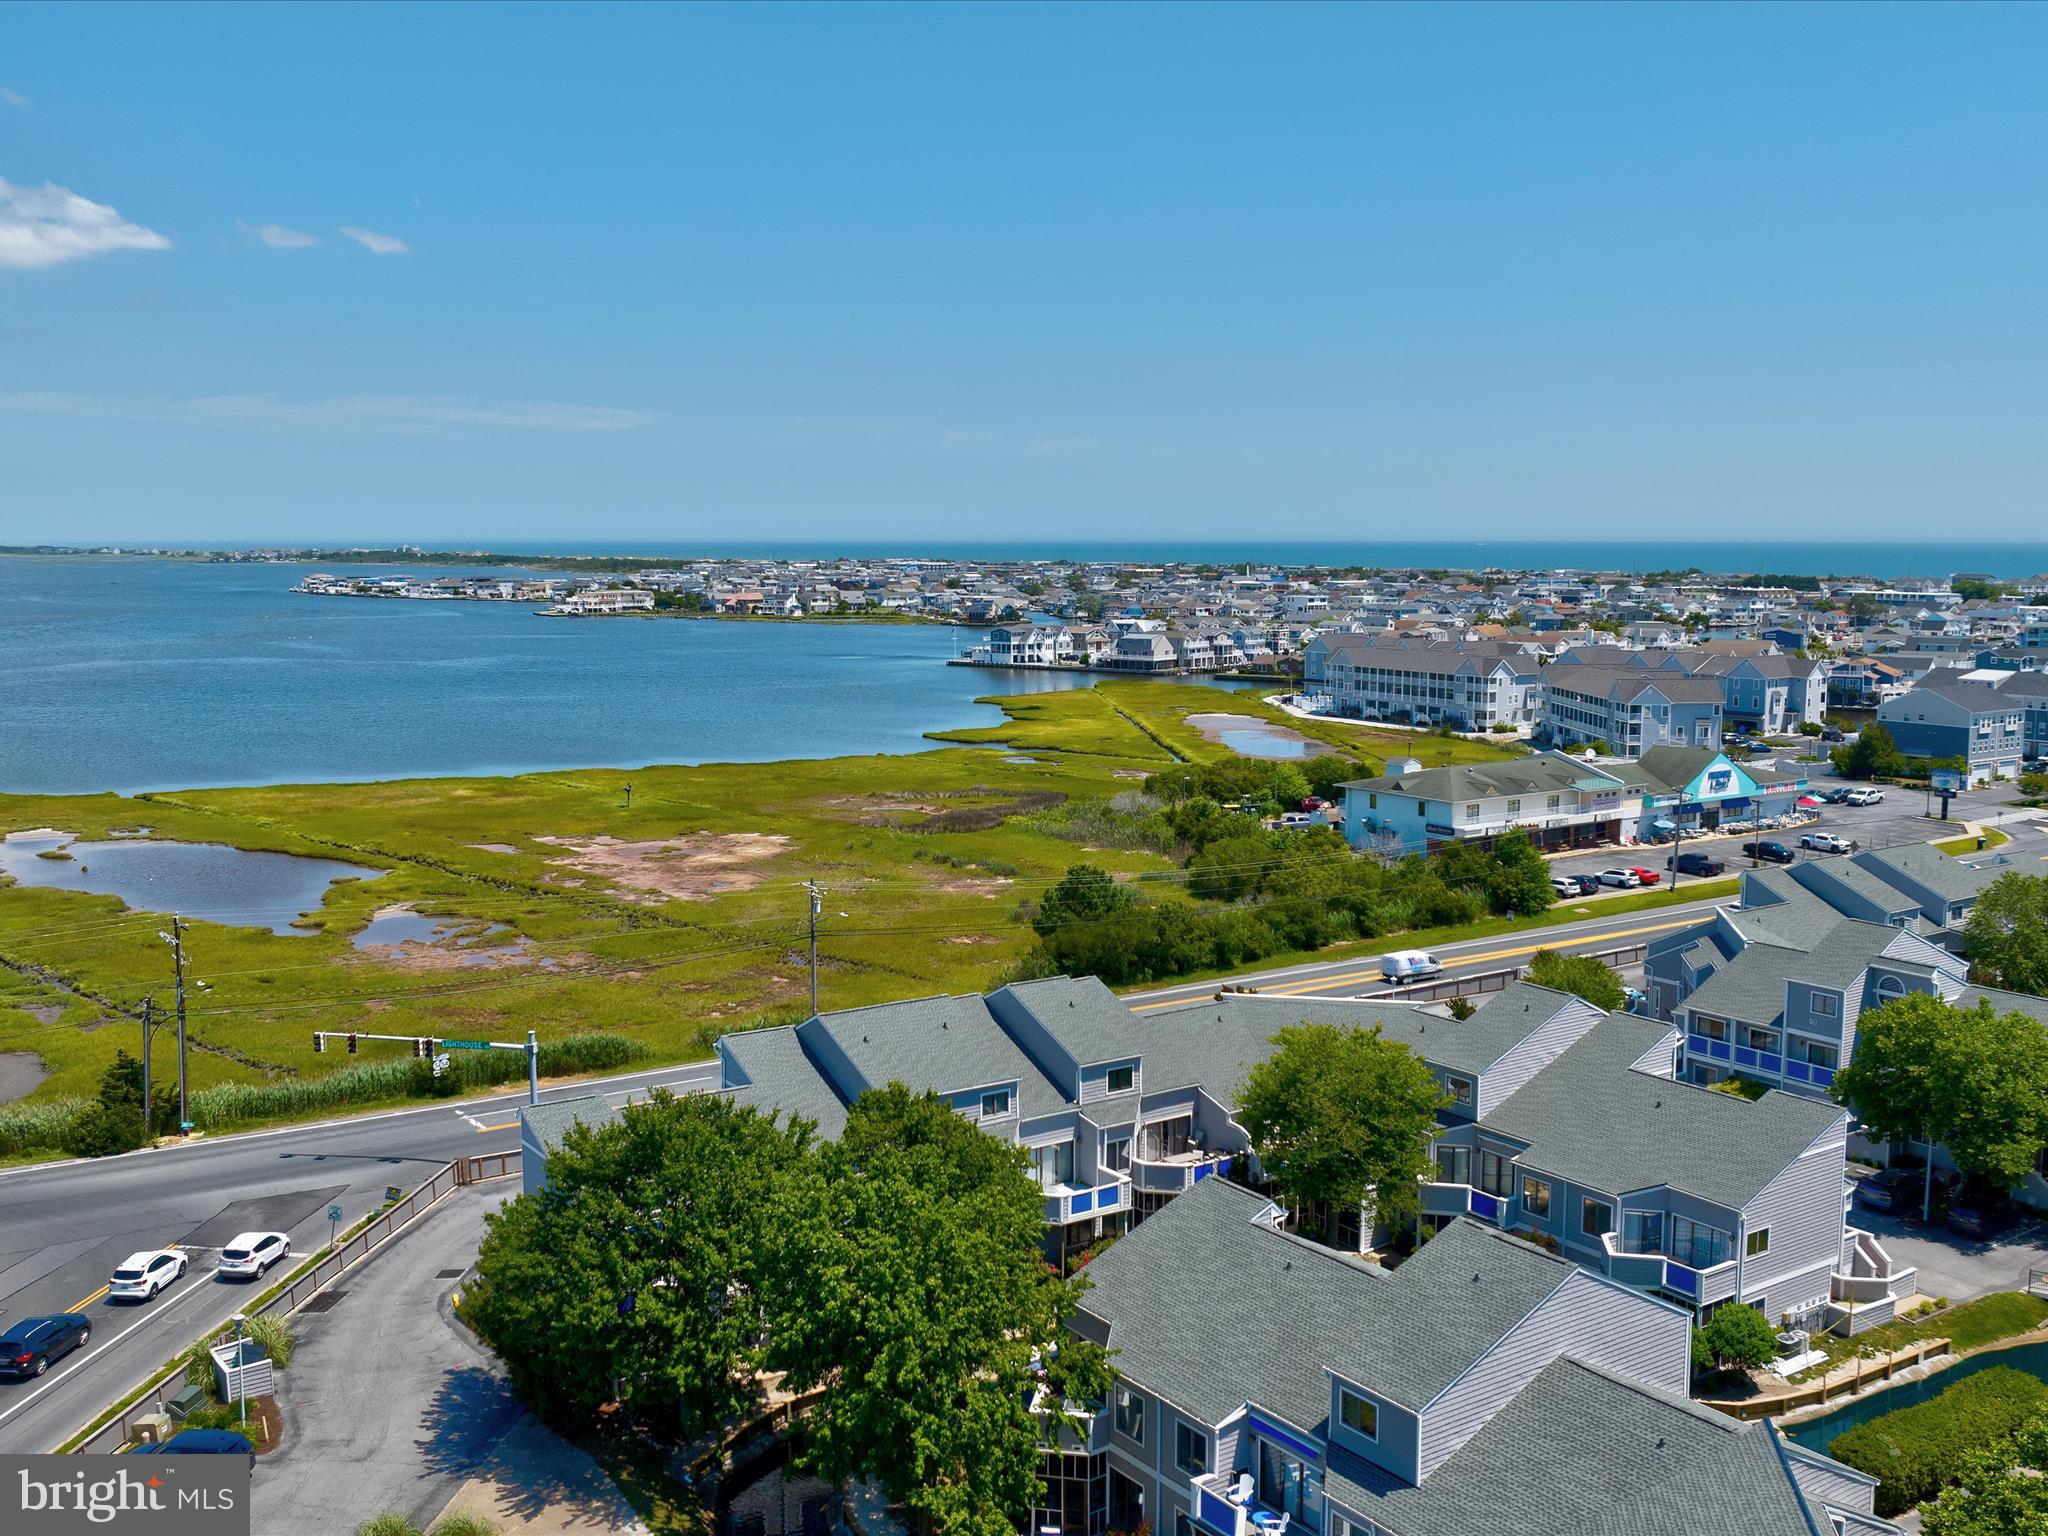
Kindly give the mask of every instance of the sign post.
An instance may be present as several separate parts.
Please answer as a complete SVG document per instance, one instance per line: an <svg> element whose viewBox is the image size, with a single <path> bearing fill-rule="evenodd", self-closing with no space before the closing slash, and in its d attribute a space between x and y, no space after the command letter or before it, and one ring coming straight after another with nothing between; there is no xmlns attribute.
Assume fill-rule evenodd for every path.
<svg viewBox="0 0 2048 1536"><path fill-rule="evenodd" d="M498 1050L523 1052L527 1056L529 1088L529 1105L538 1103L538 1047L536 1031L529 1030L525 1042L504 1042L461 1040L437 1040L429 1038L367 1033L359 1031L314 1031L314 1048L316 1052L324 1051L327 1038L345 1038L352 1055L359 1040L383 1040L409 1044L415 1057L431 1058L433 1073L437 1077L447 1072L450 1062L447 1053L457 1050Z"/></svg>
<svg viewBox="0 0 2048 1536"><path fill-rule="evenodd" d="M327 1214L330 1224L330 1252L335 1248L338 1225L343 1216L342 1207L336 1202L328 1207Z"/></svg>
<svg viewBox="0 0 2048 1536"><path fill-rule="evenodd" d="M1935 769L1930 772L1930 787L1941 799L1940 819L1946 822L1949 818L1951 802L1954 796L1960 794L1964 787L1964 776L1961 772L1950 769Z"/></svg>

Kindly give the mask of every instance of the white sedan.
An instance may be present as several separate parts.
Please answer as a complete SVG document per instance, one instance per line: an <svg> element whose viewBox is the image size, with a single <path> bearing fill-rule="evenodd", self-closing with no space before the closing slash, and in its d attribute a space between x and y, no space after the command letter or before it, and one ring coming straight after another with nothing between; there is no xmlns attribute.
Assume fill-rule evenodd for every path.
<svg viewBox="0 0 2048 1536"><path fill-rule="evenodd" d="M1632 889L1640 887L1642 883L1641 878L1631 869L1616 868L1602 871L1597 876L1598 881L1603 885Z"/></svg>
<svg viewBox="0 0 2048 1536"><path fill-rule="evenodd" d="M246 1232L237 1236L224 1246L216 1270L217 1275L226 1278L259 1278L274 1264L289 1255L289 1239L285 1234L274 1232Z"/></svg>
<svg viewBox="0 0 2048 1536"><path fill-rule="evenodd" d="M188 1261L183 1253L173 1249L133 1253L115 1269L108 1286L109 1299L148 1301L185 1274Z"/></svg>

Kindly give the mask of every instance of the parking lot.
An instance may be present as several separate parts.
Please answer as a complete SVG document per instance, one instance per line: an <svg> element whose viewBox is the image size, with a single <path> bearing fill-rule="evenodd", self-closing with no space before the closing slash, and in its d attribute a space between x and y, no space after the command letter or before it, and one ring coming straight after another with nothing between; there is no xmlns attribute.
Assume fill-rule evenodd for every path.
<svg viewBox="0 0 2048 1536"><path fill-rule="evenodd" d="M1990 1240L1966 1239L1938 1223L1928 1227L1899 1215L1868 1210L1858 1201L1848 1217L1851 1224L1874 1233L1897 1264L1916 1267L1920 1295L1962 1301L1996 1291L2024 1288L2029 1269L2048 1269L2048 1223L2037 1216Z"/></svg>

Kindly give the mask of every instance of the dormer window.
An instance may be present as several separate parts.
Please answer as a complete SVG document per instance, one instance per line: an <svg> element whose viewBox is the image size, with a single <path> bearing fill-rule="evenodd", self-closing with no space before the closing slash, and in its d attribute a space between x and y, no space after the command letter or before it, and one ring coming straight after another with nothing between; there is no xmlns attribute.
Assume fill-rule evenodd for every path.
<svg viewBox="0 0 2048 1536"><path fill-rule="evenodd" d="M1348 1390L1339 1389L1340 1419L1345 1428L1368 1439L1377 1439L1377 1404Z"/></svg>
<svg viewBox="0 0 2048 1536"><path fill-rule="evenodd" d="M1010 1108L1010 1094L1006 1089L982 1093L980 1104L980 1114L982 1118L996 1118L1008 1115Z"/></svg>
<svg viewBox="0 0 2048 1536"><path fill-rule="evenodd" d="M1129 1092L1134 1085L1135 1073L1134 1065L1111 1067L1107 1072L1106 1083L1108 1094L1115 1095Z"/></svg>

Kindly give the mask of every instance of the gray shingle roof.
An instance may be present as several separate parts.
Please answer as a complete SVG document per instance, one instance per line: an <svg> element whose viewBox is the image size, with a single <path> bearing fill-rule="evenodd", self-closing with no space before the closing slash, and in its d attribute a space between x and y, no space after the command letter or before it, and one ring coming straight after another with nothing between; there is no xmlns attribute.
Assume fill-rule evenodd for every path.
<svg viewBox="0 0 2048 1536"><path fill-rule="evenodd" d="M794 1027L757 1029L727 1036L720 1042L726 1055L748 1082L729 1091L734 1103L802 1117L816 1124L820 1136L836 1139L845 1128L846 1106L830 1082L807 1057Z"/></svg>
<svg viewBox="0 0 2048 1536"><path fill-rule="evenodd" d="M1126 1005L1095 976L1075 978L1063 976L1019 983L1005 988L1080 1066L1118 1061L1140 1054L1144 1049L1144 1028Z"/></svg>
<svg viewBox="0 0 2048 1536"><path fill-rule="evenodd" d="M1632 702L1653 689L1671 703L1721 703L1724 690L1716 679L1692 676L1675 670L1594 664L1546 668L1544 675L1545 687L1622 702Z"/></svg>
<svg viewBox="0 0 2048 1536"><path fill-rule="evenodd" d="M1887 867L1929 888L1945 900L1953 902L1971 900L2002 875L2013 871L2013 865L1987 863L1979 866L1951 856L1928 844L1907 844L1856 855L1856 862L1883 877Z"/></svg>
<svg viewBox="0 0 2048 1536"><path fill-rule="evenodd" d="M1629 1069L1669 1032L1667 1025L1629 1015L1611 1015L1478 1124L1527 1147L1522 1165L1615 1196L1664 1185L1738 1211L1845 1113L1836 1105L1775 1090L1754 1101Z"/></svg>
<svg viewBox="0 0 2048 1536"><path fill-rule="evenodd" d="M1016 1082L1020 1114L1026 1119L1058 1110L1068 1102L1057 1086L1015 1044L990 1014L984 999L977 995L932 997L820 1015L797 1027L800 1038L815 1029L831 1038L870 1086L879 1087L898 1081L915 1092L951 1093L997 1084Z"/></svg>
<svg viewBox="0 0 2048 1536"><path fill-rule="evenodd" d="M619 1109L598 1094L567 1099L550 1100L536 1105L522 1107L520 1111L522 1123L546 1152L557 1150L570 1128L579 1123L598 1128L619 1118Z"/></svg>
<svg viewBox="0 0 2048 1536"><path fill-rule="evenodd" d="M1214 1425L1250 1400L1310 1431L1326 1422L1330 1394L1326 1366L1414 1409L1423 1406L1573 1272L1574 1265L1470 1220L1455 1221L1393 1274L1255 1221L1268 1201L1218 1178L1175 1199L1091 1263L1081 1309L1106 1323L1123 1372L1188 1413ZM1257 1305L1228 1305L1230 1297L1257 1298Z"/></svg>
<svg viewBox="0 0 2048 1536"><path fill-rule="evenodd" d="M1973 1008L1979 1001L1987 1001L2000 1013L2016 1011L2048 1024L2048 998L2016 993L2000 989L1971 985L1963 988L1956 1000L1958 1007Z"/></svg>
<svg viewBox="0 0 2048 1536"><path fill-rule="evenodd" d="M1411 1487L1339 1447L1330 1456L1325 1489L1334 1500L1406 1536L1658 1536L1816 1536L1832 1529L1822 1513L1808 1504L1780 1458L1769 1427L1738 1421L1566 1357L1548 1364L1449 1460L1419 1487Z"/></svg>
<svg viewBox="0 0 2048 1536"><path fill-rule="evenodd" d="M1618 782L1612 773L1558 753L1546 752L1504 762L1448 765L1347 783L1344 788L1396 792L1432 799L1455 800L1560 791L1582 787L1614 789Z"/></svg>

